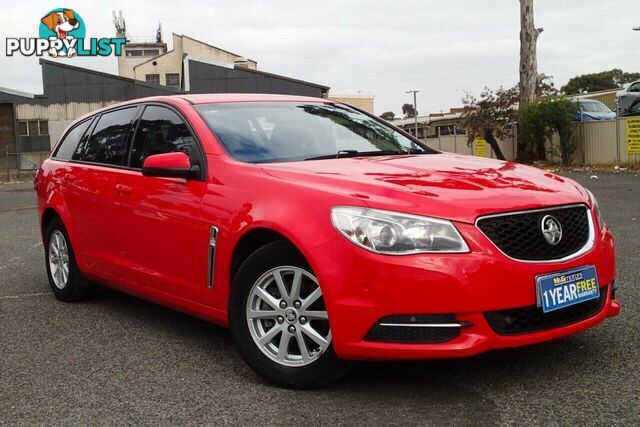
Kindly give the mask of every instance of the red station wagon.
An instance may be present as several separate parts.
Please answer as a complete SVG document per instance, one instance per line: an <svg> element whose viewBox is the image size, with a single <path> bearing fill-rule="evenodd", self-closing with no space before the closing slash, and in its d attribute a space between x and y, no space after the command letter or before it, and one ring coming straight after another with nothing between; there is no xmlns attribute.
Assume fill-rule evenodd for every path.
<svg viewBox="0 0 640 427"><path fill-rule="evenodd" d="M614 243L593 195L572 180L516 163L438 152L390 124L349 106L323 99L288 96L227 94L157 97L125 102L82 117L71 125L35 177L49 283L56 297L65 302L85 298L96 283L108 286L228 327L247 365L266 379L281 386L304 388L328 383L344 374L353 360L429 359L468 356L489 350L532 344L566 336L589 328L621 311L615 296Z"/></svg>

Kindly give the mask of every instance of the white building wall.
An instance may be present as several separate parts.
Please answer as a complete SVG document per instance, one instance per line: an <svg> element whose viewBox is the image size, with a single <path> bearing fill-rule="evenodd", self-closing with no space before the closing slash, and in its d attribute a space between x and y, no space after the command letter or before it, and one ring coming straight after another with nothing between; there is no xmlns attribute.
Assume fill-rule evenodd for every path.
<svg viewBox="0 0 640 427"><path fill-rule="evenodd" d="M182 35L173 34L173 48L165 54L161 56L153 58L144 58L144 61L132 62L129 71L119 67L119 71L120 75L145 81L147 74L158 74L160 79L160 84L166 85L166 74L171 73L175 73L180 75L180 81L183 81L182 69L183 61L185 55L195 59L209 60L223 63L233 65L235 60L243 57L206 44ZM250 69L257 69L257 63L251 60L247 60L247 67ZM123 62L123 67L127 64Z"/></svg>

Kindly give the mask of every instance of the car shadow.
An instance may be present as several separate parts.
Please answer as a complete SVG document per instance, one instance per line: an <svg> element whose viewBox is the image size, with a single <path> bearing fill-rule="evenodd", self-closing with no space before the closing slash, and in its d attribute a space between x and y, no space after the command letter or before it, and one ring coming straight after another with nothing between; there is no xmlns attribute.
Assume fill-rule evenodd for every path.
<svg viewBox="0 0 640 427"><path fill-rule="evenodd" d="M323 388L305 391L308 398L287 410L294 420L309 422L315 420L317 414L329 412L335 414L335 422L345 422L348 413L356 424L417 423L444 423L467 425L496 424L500 419L495 397L527 383L543 383L556 373L553 366L565 366L579 354L587 357L598 352L598 346L579 335L565 339L523 348L495 351L468 358L413 362L362 362L354 364L353 370L341 380ZM141 336L158 336L160 341L174 343L188 362L190 353L200 354L203 359L193 359L200 373L223 388L232 383L234 391L243 385L254 393L274 393L282 400L294 398L298 392L273 387L255 375L242 361L226 329L155 304L111 290L103 290L87 304L132 329L138 329ZM243 422L243 412L239 408L234 422ZM561 371L565 376L573 373ZM316 418L325 422L327 418Z"/></svg>

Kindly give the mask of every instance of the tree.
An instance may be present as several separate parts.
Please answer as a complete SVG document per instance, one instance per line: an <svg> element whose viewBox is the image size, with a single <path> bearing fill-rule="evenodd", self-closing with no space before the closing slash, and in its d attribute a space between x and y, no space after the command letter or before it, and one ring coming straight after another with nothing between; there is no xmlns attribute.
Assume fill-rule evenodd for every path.
<svg viewBox="0 0 640 427"><path fill-rule="evenodd" d="M535 28L533 12L533 0L520 0L520 67L519 72L520 76L519 85L520 107L521 111L526 104L535 100L536 96L536 90L540 85L540 80L537 71L537 63L536 50L537 40L543 29L541 28ZM527 162L532 160L533 156L532 152L528 151L529 146L527 142L521 139L521 133L518 131L518 150L517 157L519 161Z"/></svg>
<svg viewBox="0 0 640 427"><path fill-rule="evenodd" d="M395 119L395 115L392 111L388 111L383 113L379 116L384 120L389 121L391 121Z"/></svg>
<svg viewBox="0 0 640 427"><path fill-rule="evenodd" d="M521 26L520 33L520 79L519 83L520 99L521 104L535 100L535 93L538 86L538 81L536 47L538 37L543 30L542 28L535 28L533 17L533 0L520 0L520 22Z"/></svg>
<svg viewBox="0 0 640 427"><path fill-rule="evenodd" d="M571 164L572 156L578 147L573 137L573 132L574 128L572 120L575 104L565 98L560 98L550 97L541 102L543 111L547 124L551 130L558 133L560 141L560 155L562 160L562 164L566 165Z"/></svg>
<svg viewBox="0 0 640 427"><path fill-rule="evenodd" d="M411 104L406 103L402 105L402 111L405 119L406 118L411 118L415 116L416 112L413 105Z"/></svg>
<svg viewBox="0 0 640 427"><path fill-rule="evenodd" d="M591 92L610 89L616 89L621 87L626 84L640 79L640 73L634 73L624 72L620 69L612 69L612 70L575 76L568 81L567 84L561 87L561 91L568 95L579 94L586 92Z"/></svg>
<svg viewBox="0 0 640 427"><path fill-rule="evenodd" d="M462 115L461 127L466 128L469 145L478 137L482 137L491 147L498 159L506 160L498 144L498 139L512 137L512 124L517 115L515 105L518 99L518 91L516 87L508 89L501 87L496 90L485 88L480 95L479 99L469 93L462 100L465 110Z"/></svg>
<svg viewBox="0 0 640 427"><path fill-rule="evenodd" d="M537 101L531 102L521 106L519 111L518 134L525 147L532 155L532 161L545 161L547 152L545 145L546 141L551 141L554 133L558 132L560 140L560 154L563 164L570 164L572 156L577 147L573 138L573 128L572 117L575 105L567 99L555 97L547 97Z"/></svg>
<svg viewBox="0 0 640 427"><path fill-rule="evenodd" d="M552 136L553 132L549 127L543 110L540 102L530 102L519 106L518 117L518 150L522 150L527 153L527 159L531 161L546 161L545 141L549 140Z"/></svg>

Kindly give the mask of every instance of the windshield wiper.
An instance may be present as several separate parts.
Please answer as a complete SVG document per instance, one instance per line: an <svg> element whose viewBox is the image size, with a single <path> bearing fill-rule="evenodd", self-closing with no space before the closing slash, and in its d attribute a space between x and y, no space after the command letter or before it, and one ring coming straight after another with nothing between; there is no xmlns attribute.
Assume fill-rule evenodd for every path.
<svg viewBox="0 0 640 427"><path fill-rule="evenodd" d="M306 158L303 160L313 160L334 159L339 158L362 157L394 155L421 154L425 151L416 151L413 148L409 154L407 151L399 151L387 150L375 151L359 152L356 150L342 150L335 154L325 155Z"/></svg>
<svg viewBox="0 0 640 427"><path fill-rule="evenodd" d="M403 154L402 152L390 151L380 151L360 152L356 150L340 150L335 154L331 154L327 155L317 156L306 158L303 160L315 160L332 159L353 157L382 155L397 154Z"/></svg>

